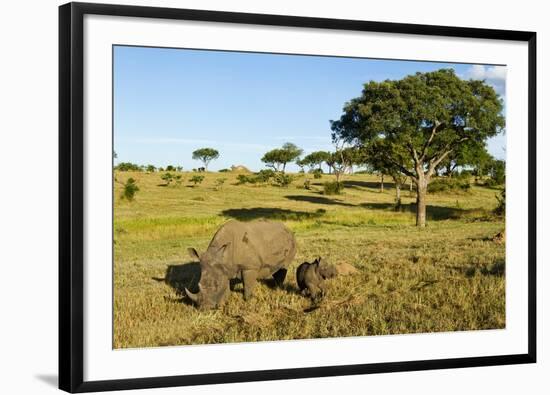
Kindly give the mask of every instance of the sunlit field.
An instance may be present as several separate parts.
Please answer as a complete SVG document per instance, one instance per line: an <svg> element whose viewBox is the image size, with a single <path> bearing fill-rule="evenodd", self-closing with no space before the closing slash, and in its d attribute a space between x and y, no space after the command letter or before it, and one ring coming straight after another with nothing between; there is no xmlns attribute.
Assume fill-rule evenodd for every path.
<svg viewBox="0 0 550 395"><path fill-rule="evenodd" d="M468 192L434 193L428 195L427 228L415 228L415 194L405 185L402 192L403 207L396 211L394 183L386 182L381 193L377 176L364 174L343 175L345 186L343 195L322 195L322 183L334 178L326 174L320 179L311 178L311 190L303 189L305 174L294 174L295 179L288 188L269 185L237 185L235 173L206 172L204 182L195 186L188 181L195 173L181 173L183 182L164 186L160 173L132 172L115 172L114 210L114 347L118 348L354 336L362 336L505 328L505 243L493 237L504 229L504 220L493 214L499 189L473 185ZM230 219L246 221L261 218L283 222L295 233L298 249L282 290L268 281L258 283L253 300L244 302L241 283L236 286L225 305L218 310L200 311L185 297L184 287L195 288L200 276L200 266L187 255L188 246L204 252L217 228ZM355 266L357 273L328 280L328 292L319 305L312 306L312 301L298 293L294 272L299 264L320 256L335 264L345 263ZM122 184L130 177L134 178L139 188L133 201L121 199ZM217 179L225 179L222 186Z"/></svg>

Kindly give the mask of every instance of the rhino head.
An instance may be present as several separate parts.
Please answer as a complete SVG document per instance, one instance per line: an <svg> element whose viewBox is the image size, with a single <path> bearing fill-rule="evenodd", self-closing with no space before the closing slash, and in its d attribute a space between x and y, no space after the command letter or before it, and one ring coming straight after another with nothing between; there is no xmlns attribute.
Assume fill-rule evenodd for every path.
<svg viewBox="0 0 550 395"><path fill-rule="evenodd" d="M328 279L333 278L337 276L337 270L335 266L327 262L320 257L313 262L318 264L318 272L322 277L324 279Z"/></svg>
<svg viewBox="0 0 550 395"><path fill-rule="evenodd" d="M201 277L198 286L200 291L194 294L185 287L185 291L188 297L201 309L210 309L218 307L224 303L229 291L229 279L224 267L224 257L228 244L215 248L210 248L205 252L200 254L193 248L189 248L188 251L191 257L200 261L201 271Z"/></svg>

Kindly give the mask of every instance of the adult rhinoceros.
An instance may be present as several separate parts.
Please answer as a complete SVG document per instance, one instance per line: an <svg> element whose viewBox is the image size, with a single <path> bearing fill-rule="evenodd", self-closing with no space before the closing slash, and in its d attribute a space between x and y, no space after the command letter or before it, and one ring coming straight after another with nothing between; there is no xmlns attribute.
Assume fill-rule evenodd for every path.
<svg viewBox="0 0 550 395"><path fill-rule="evenodd" d="M188 249L191 257L200 260L201 276L199 284L199 292L194 294L185 288L187 296L201 308L214 308L223 304L229 292L230 279L239 279L243 281L245 301L251 298L257 280L273 277L278 285L282 284L286 276L287 268L294 258L296 251L296 244L294 236L291 231L282 224L263 220L248 222L243 222L232 220L221 226L215 234L206 251L200 255L193 247Z"/></svg>

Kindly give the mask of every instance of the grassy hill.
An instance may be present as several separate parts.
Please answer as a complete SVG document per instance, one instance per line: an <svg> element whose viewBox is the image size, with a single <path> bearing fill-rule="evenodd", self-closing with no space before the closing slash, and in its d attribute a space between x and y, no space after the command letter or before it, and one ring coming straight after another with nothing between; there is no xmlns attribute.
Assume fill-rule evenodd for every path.
<svg viewBox="0 0 550 395"><path fill-rule="evenodd" d="M328 196L322 194L322 183L333 179L329 174L314 180L311 176L311 190L303 189L305 175L296 175L293 183L286 188L269 185L236 185L235 173L205 173L204 183L193 187L189 180L195 173L181 173L183 183L164 186L159 173L116 172L114 199L115 210L114 231L114 344L115 348L272 340L505 328L505 245L492 240L495 234L504 229L504 221L491 214L497 204L496 189L474 186L467 192L429 194L426 229L415 228L414 193L410 194L407 187L402 193L403 207L396 212L393 204L395 191L391 182L386 182L384 192L380 192L377 178L370 175L346 175L344 195ZM284 289L273 289L269 282L258 284L253 301L245 302L242 296L242 285L237 285L223 309L201 312L189 304L182 288L199 280L200 268L187 254L188 247L205 250L216 229L228 219L249 220L263 218L284 222L295 233L298 245L296 258L289 271ZM303 261L311 261L319 255L334 263L347 263L356 267L360 273L330 280L328 294L318 308L312 310L310 300L298 294L295 279L295 268ZM120 199L122 183L132 176L140 189L133 202ZM217 185L220 178L226 179L222 186Z"/></svg>

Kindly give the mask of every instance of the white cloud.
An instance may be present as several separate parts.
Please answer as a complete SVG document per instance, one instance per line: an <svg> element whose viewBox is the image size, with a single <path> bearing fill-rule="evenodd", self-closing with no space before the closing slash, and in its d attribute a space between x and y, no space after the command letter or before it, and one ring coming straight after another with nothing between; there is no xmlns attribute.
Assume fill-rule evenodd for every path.
<svg viewBox="0 0 550 395"><path fill-rule="evenodd" d="M506 66L492 66L476 65L472 65L466 72L465 74L460 77L467 79L484 80L495 89L497 93L503 97L505 96L506 76Z"/></svg>

